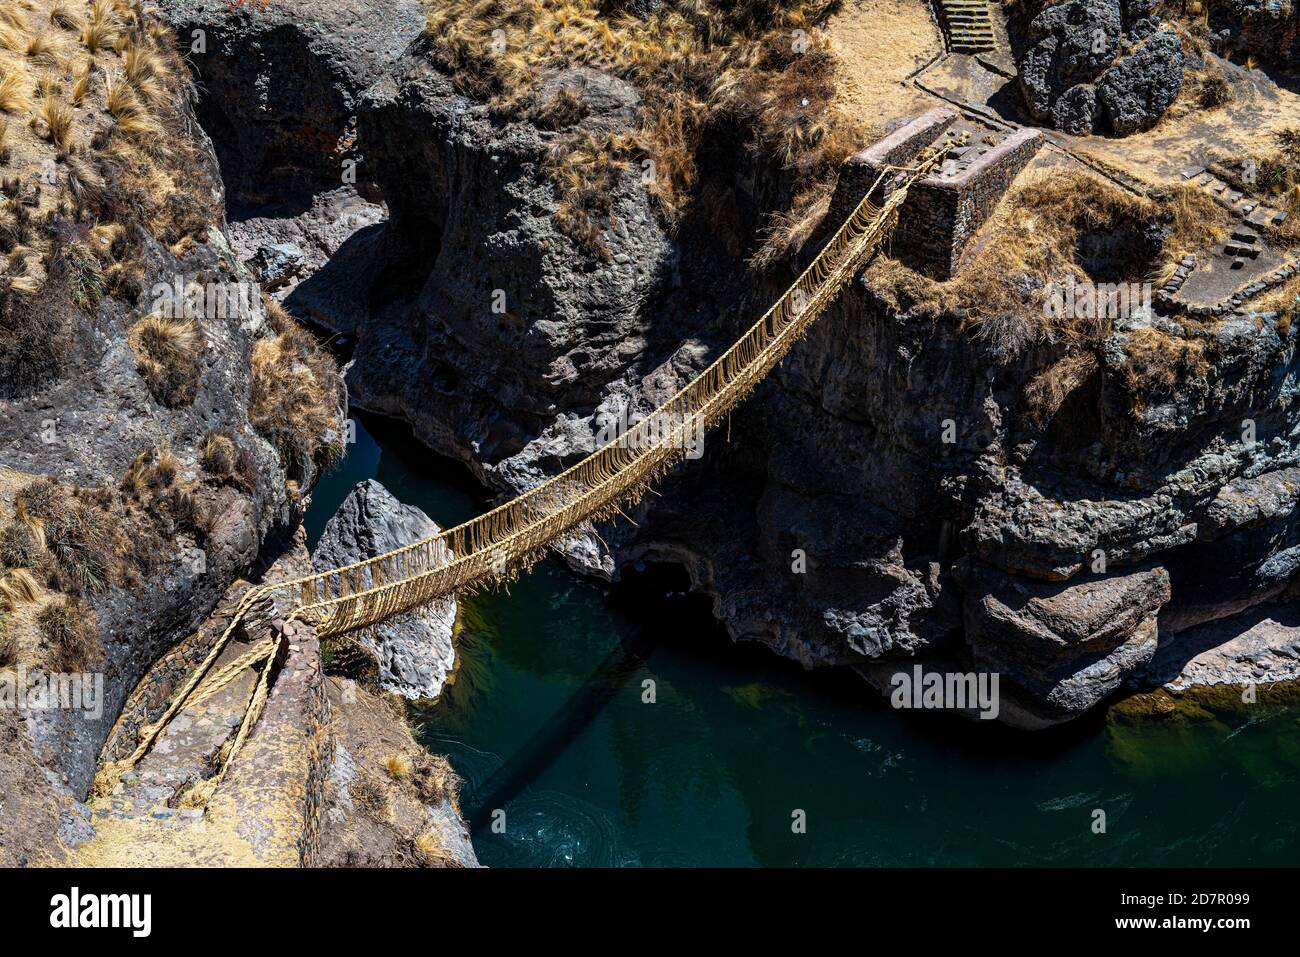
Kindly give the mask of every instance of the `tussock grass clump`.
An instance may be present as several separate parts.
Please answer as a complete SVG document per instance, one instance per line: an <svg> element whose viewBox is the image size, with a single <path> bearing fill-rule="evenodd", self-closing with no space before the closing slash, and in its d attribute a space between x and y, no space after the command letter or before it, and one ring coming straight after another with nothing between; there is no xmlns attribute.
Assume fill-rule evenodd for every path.
<svg viewBox="0 0 1300 957"><path fill-rule="evenodd" d="M404 779L411 774L413 766L411 760L405 755L398 752L394 752L387 755L383 760L383 768L391 778L399 780Z"/></svg>
<svg viewBox="0 0 1300 957"><path fill-rule="evenodd" d="M43 521L29 514L23 503L19 502L14 518L0 529L0 565L31 570L41 570L47 568L50 558L47 548Z"/></svg>
<svg viewBox="0 0 1300 957"><path fill-rule="evenodd" d="M77 349L79 330L76 307L71 298L61 260L54 262L55 274L30 278L21 284L12 276L6 288L0 283L0 398L15 398L28 395L47 382L60 376L71 364ZM20 274L27 254L19 244L9 248L10 267ZM10 221L11 237L25 235L21 221ZM5 246L5 224L0 219L0 250Z"/></svg>
<svg viewBox="0 0 1300 957"><path fill-rule="evenodd" d="M1180 384L1195 384L1204 385L1210 366L1204 341L1177 338L1155 329L1141 328L1129 334L1125 344L1127 385L1132 394L1142 400L1152 397L1171 395Z"/></svg>
<svg viewBox="0 0 1300 957"><path fill-rule="evenodd" d="M84 672L103 661L104 652L94 611L84 600L67 596L58 596L46 604L36 615L36 626L41 636L46 665L51 671L67 673Z"/></svg>
<svg viewBox="0 0 1300 957"><path fill-rule="evenodd" d="M250 492L256 487L258 479L256 464L247 449L238 443L233 435L225 430L216 430L206 435L199 448L199 458L204 469L220 481L231 485L245 492Z"/></svg>
<svg viewBox="0 0 1300 957"><path fill-rule="evenodd" d="M417 835L414 844L417 859L423 866L437 868L456 868L463 867L463 863L448 849L446 839L443 835L439 824L435 824Z"/></svg>
<svg viewBox="0 0 1300 957"><path fill-rule="evenodd" d="M190 532L201 540L207 540L216 519L200 500L196 484L181 474L181 461L169 449L152 447L138 454L124 474L120 484L121 491L147 514L156 528L168 538L174 538L177 533Z"/></svg>
<svg viewBox="0 0 1300 957"><path fill-rule="evenodd" d="M418 757L412 779L417 794L425 804L434 804L447 800L459 812L458 796L460 781L445 756L424 752Z"/></svg>
<svg viewBox="0 0 1300 957"><path fill-rule="evenodd" d="M363 814L377 821L387 821L391 814L391 799L385 785L379 780L365 772L360 772L349 786L349 793L357 809Z"/></svg>
<svg viewBox="0 0 1300 957"><path fill-rule="evenodd" d="M51 476L34 481L19 493L16 503L29 522L39 521L50 557L46 573L46 583L56 590L74 595L101 591L128 580L136 553L132 541L124 532L120 512L114 509L111 495L69 487Z"/></svg>
<svg viewBox="0 0 1300 957"><path fill-rule="evenodd" d="M27 568L14 568L0 576L0 604L11 612L22 605L32 603L40 599L43 589L36 576Z"/></svg>
<svg viewBox="0 0 1300 957"><path fill-rule="evenodd" d="M1185 183L1175 189L1163 206L1168 215L1171 232L1165 244L1165 262L1175 263L1188 254L1201 251L1219 242L1227 235L1229 226L1229 215L1209 194L1191 184Z"/></svg>
<svg viewBox="0 0 1300 957"><path fill-rule="evenodd" d="M84 101L91 88L93 73L93 63L88 62L75 79L69 96L72 105L79 107Z"/></svg>
<svg viewBox="0 0 1300 957"><path fill-rule="evenodd" d="M91 7L87 20L80 33L80 40L90 53L96 53L105 49L111 49L118 36L119 26L110 4L95 2Z"/></svg>
<svg viewBox="0 0 1300 957"><path fill-rule="evenodd" d="M49 17L50 22L62 29L78 33L82 28L82 22L73 9L72 5L61 0L56 0L51 7Z"/></svg>
<svg viewBox="0 0 1300 957"><path fill-rule="evenodd" d="M616 75L632 83L643 96L637 126L629 140L593 150L590 142L579 141L559 147L560 155L577 153L597 183L577 187L563 160L554 156L548 167L560 183L560 226L591 252L598 233L609 226L608 213L592 200L601 182L648 158L654 165L645 185L669 222L677 220L692 203L698 181L697 156L712 131L743 129L751 135L750 145L760 156L815 179L827 175L858 143L847 119L834 111L833 61L826 38L817 27L838 7L838 0L784 0L725 3L714 0L669 0L645 19L604 6L597 0L441 0L430 4L425 39L432 56L451 73L460 91L488 102L501 114L541 116L545 124L570 121L581 112L573 102L538 101L538 83L553 72L583 65Z"/></svg>
<svg viewBox="0 0 1300 957"><path fill-rule="evenodd" d="M51 97L47 97L41 105L38 116L40 131L40 135L52 143L60 150L66 150L70 144L73 121L72 111L67 105Z"/></svg>
<svg viewBox="0 0 1300 957"><path fill-rule="evenodd" d="M1098 362L1096 356L1088 351L1065 356L1034 377L1026 387L1023 395L1026 411L1030 424L1035 428L1041 428L1055 416L1067 399L1098 370Z"/></svg>
<svg viewBox="0 0 1300 957"><path fill-rule="evenodd" d="M557 226L586 249L603 257L610 255L603 236L613 214L613 203L619 177L629 168L632 149L631 138L623 134L595 134L584 132L557 141L549 151L545 167L554 184L559 201L554 217Z"/></svg>
<svg viewBox="0 0 1300 957"><path fill-rule="evenodd" d="M45 33L35 33L29 39L24 50L25 56L35 61L42 62L52 62L55 52L55 47L49 35Z"/></svg>
<svg viewBox="0 0 1300 957"><path fill-rule="evenodd" d="M259 340L254 347L251 358L250 423L275 446L288 476L296 481L304 477L309 466L325 470L342 455L341 436L337 433L341 403L340 380L335 359L279 306L267 301L275 336Z"/></svg>
<svg viewBox="0 0 1300 957"><path fill-rule="evenodd" d="M827 214L834 191L834 183L821 182L797 195L789 211L776 214L763 232L763 244L750 260L751 267L762 273L770 268L786 253L800 249L811 237Z"/></svg>
<svg viewBox="0 0 1300 957"><path fill-rule="evenodd" d="M201 369L200 360L203 349L203 339L196 322L157 315L150 315L138 321L129 330L128 341L137 359L138 370L155 398L162 404L173 408L189 405L196 397Z"/></svg>
<svg viewBox="0 0 1300 957"><path fill-rule="evenodd" d="M21 114L30 109L31 103L28 93L27 71L21 66L11 66L0 71L0 111L15 114Z"/></svg>

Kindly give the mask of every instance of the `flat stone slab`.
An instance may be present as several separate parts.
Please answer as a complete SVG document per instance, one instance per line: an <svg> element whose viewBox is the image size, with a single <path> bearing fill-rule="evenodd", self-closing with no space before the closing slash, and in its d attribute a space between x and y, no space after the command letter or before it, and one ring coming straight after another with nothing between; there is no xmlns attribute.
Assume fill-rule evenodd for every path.
<svg viewBox="0 0 1300 957"><path fill-rule="evenodd" d="M1300 679L1300 607L1269 605L1239 616L1198 626L1171 636L1161 635L1159 647L1147 671L1169 691L1182 692L1202 686L1263 684Z"/></svg>

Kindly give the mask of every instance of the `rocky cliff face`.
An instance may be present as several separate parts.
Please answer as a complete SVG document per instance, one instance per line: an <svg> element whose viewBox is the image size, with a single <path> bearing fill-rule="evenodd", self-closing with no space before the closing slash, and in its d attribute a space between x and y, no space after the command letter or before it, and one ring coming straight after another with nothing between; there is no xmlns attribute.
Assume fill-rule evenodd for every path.
<svg viewBox="0 0 1300 957"><path fill-rule="evenodd" d="M1155 403L1135 407L1128 374L1155 318L1118 325L1100 349L1098 363L1045 426L1029 426L1022 397L1026 383L1061 357L1060 347L1045 342L1010 355L964 330L959 316L882 294L875 268L863 274L725 429L631 514L638 524L620 523L570 547L568 558L579 569L612 578L630 561L680 561L736 638L758 640L806 666L863 666L922 658L1003 670L1008 719L1032 728L1068 720L1154 673L1163 680L1202 647L1181 637L1206 622L1228 623L1296 596L1300 516L1290 475L1297 453L1295 332L1267 322L1233 317L1202 334L1211 369ZM432 448L465 461L502 492L520 491L593 449L602 424L643 413L682 384L778 292L786 275L756 280L742 263L763 213L788 202L787 183L718 142L698 216L671 235L657 222L634 173L617 181L609 259L585 255L550 224L556 200L540 169L552 131L522 120L505 121L457 93L415 44L355 101L361 147L392 218L358 233L285 300L290 309L358 339L348 384L358 405L406 419ZM594 111L578 122L618 129L635 104L635 93L614 79L592 76ZM1290 660L1295 636L1284 628L1274 634L1269 661ZM307 22L294 42L320 43ZM1154 253L1159 230L1142 240Z"/></svg>
<svg viewBox="0 0 1300 957"><path fill-rule="evenodd" d="M314 482L331 446L339 446L345 400L337 370L291 322L267 308L254 277L231 247L223 215L224 194L211 143L196 122L184 67L148 28L160 29L140 7L122 3L109 11L108 40L94 49L54 36L90 79L120 65L126 45L132 47L134 91L119 77L115 110L108 110L104 83L90 83L70 120L75 149L54 151L55 132L31 137L14 122L5 155L4 252L0 297L5 332L0 361L0 567L6 586L0 613L6 683L16 669L103 677L95 709L25 707L11 724L2 787L42 792L24 803L63 806L59 834L10 832L25 826L20 815L0 815L0 845L7 861L28 863L84 836L82 811L101 749L130 691L161 655L194 630L236 578L254 572L301 519L302 492ZM153 142L141 143L141 128L152 130Z"/></svg>

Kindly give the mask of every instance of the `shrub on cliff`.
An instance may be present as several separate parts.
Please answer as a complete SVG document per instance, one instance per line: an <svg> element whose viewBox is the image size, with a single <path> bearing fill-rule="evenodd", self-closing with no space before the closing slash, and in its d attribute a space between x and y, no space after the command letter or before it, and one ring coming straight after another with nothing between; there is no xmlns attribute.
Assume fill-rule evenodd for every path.
<svg viewBox="0 0 1300 957"><path fill-rule="evenodd" d="M133 551L120 523L105 506L105 497L66 486L54 477L46 477L31 483L17 495L17 504L25 516L40 523L51 560L48 569L48 584L57 590L74 595L100 591L122 581L124 574L124 558Z"/></svg>
<svg viewBox="0 0 1300 957"><path fill-rule="evenodd" d="M200 358L203 346L202 335L194 321L151 315L140 320L129 330L128 341L137 360L139 371L151 392L160 403L173 408L189 405L195 400L200 374Z"/></svg>
<svg viewBox="0 0 1300 957"><path fill-rule="evenodd" d="M267 300L274 336L258 340L252 351L249 418L254 427L272 442L290 479L297 481L307 475L309 465L319 469L329 468L342 454L341 437L338 432L340 408L343 402L337 365L332 356L279 306Z"/></svg>
<svg viewBox="0 0 1300 957"><path fill-rule="evenodd" d="M45 664L51 671L69 673L86 671L102 662L104 654L94 611L84 600L60 595L47 603L36 615L36 625L42 640Z"/></svg>
<svg viewBox="0 0 1300 957"><path fill-rule="evenodd" d="M199 450L200 461L206 471L219 480L247 492L251 492L257 483L256 466L247 450L238 444L234 436L225 430L216 430L205 435Z"/></svg>
<svg viewBox="0 0 1300 957"><path fill-rule="evenodd" d="M80 325L66 284L53 277L46 277L35 290L30 292L14 276L0 276L0 399L13 399L29 396L46 384L62 375L74 357ZM4 222L0 219L0 236L4 231Z"/></svg>

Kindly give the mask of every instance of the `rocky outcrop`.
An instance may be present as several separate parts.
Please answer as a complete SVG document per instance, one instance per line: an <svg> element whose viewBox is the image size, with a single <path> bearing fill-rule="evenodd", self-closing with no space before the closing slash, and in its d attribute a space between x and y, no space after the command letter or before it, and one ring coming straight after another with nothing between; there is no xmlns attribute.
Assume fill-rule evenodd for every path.
<svg viewBox="0 0 1300 957"><path fill-rule="evenodd" d="M366 181L365 157L354 148L354 119L360 94L380 79L422 30L425 18L421 0L325 0L309 3L249 3L233 5L224 0L161 0L157 5L160 17L172 26L204 90L197 118L215 142L233 218L241 220L263 208L281 209L308 203L315 194Z"/></svg>
<svg viewBox="0 0 1300 957"><path fill-rule="evenodd" d="M1182 85L1184 54L1180 37L1171 28L1161 28L1148 0L1070 0L1044 7L1030 23L1019 72L1021 90L1030 114L1037 120L1076 135L1109 131L1124 136L1153 126L1177 98Z"/></svg>
<svg viewBox="0 0 1300 957"><path fill-rule="evenodd" d="M324 867L378 867L407 866L474 867L480 866L458 806L459 781L444 759L425 753L384 700L345 678L332 677L326 681L335 734L332 760L323 784L320 824L320 852L315 863Z"/></svg>
<svg viewBox="0 0 1300 957"><path fill-rule="evenodd" d="M1300 69L1300 6L1275 0L1210 0L1207 4L1207 19L1211 40L1217 52L1226 56L1230 54L1249 55L1292 71Z"/></svg>
<svg viewBox="0 0 1300 957"><path fill-rule="evenodd" d="M377 659L379 670L381 687L412 699L437 697L455 664L453 636L457 602L450 598L369 629L358 638L359 643ZM400 503L379 482L370 479L357 485L326 526L312 554L312 565L318 571L345 566L368 559L438 533L440 528L418 508Z"/></svg>
<svg viewBox="0 0 1300 957"><path fill-rule="evenodd" d="M1002 574L974 559L963 560L957 570L965 595L965 638L975 670L1000 673L1003 693L1016 697L1020 711L1036 715L1044 726L1079 716L1121 689L1127 676L1150 662L1156 650L1159 611L1171 598L1168 572L1159 566L1066 583L1042 583Z"/></svg>

